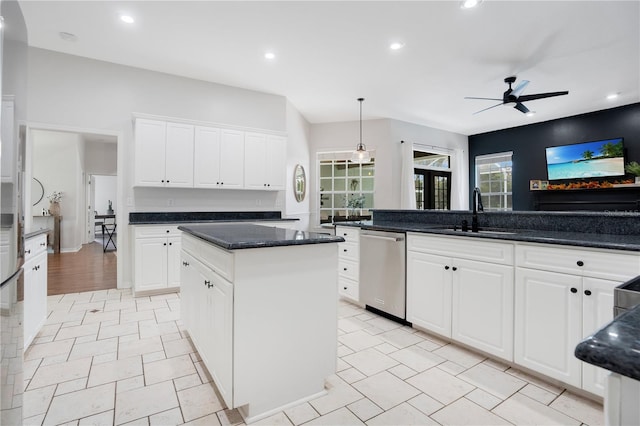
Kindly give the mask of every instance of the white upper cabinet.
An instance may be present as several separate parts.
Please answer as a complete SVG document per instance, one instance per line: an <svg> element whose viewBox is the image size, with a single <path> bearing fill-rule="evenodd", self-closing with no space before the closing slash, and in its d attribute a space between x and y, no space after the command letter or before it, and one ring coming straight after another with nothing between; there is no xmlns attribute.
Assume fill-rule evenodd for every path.
<svg viewBox="0 0 640 426"><path fill-rule="evenodd" d="M194 136L194 188L218 188L220 185L220 129L208 127L196 126Z"/></svg>
<svg viewBox="0 0 640 426"><path fill-rule="evenodd" d="M241 131L222 129L221 134L220 161L220 184L222 188L236 189L244 188L244 172L245 134Z"/></svg>
<svg viewBox="0 0 640 426"><path fill-rule="evenodd" d="M268 135L257 133L245 133L245 188L249 189L276 190L283 190L285 187L286 173L286 139L278 136Z"/></svg>
<svg viewBox="0 0 640 426"><path fill-rule="evenodd" d="M142 119L137 119L135 123L135 185L140 186L155 186L160 187L164 186L165 172L166 142L166 123L161 121Z"/></svg>
<svg viewBox="0 0 640 426"><path fill-rule="evenodd" d="M166 128L166 150L165 173L165 184L169 187L193 187L194 137L194 127L190 125L175 123L167 123Z"/></svg>

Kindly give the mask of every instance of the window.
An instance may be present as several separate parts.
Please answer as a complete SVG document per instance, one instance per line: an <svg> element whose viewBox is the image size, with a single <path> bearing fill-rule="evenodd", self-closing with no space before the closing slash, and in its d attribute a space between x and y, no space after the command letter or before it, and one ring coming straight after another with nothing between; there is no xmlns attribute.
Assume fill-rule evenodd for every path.
<svg viewBox="0 0 640 426"><path fill-rule="evenodd" d="M355 218L370 218L371 214L369 210L373 208L374 182L374 174L375 166L374 159L369 163L359 164L350 162L351 152L341 152L337 153L319 153L319 160L320 198L319 203L320 209L320 223L328 223Z"/></svg>
<svg viewBox="0 0 640 426"><path fill-rule="evenodd" d="M512 152L505 152L479 156L475 156L475 178L476 186L480 189L482 196L482 202L485 211L512 211Z"/></svg>
<svg viewBox="0 0 640 426"><path fill-rule="evenodd" d="M416 209L426 209L449 210L451 197L451 182L450 159L449 155L431 153L414 150L414 177L416 196Z"/></svg>

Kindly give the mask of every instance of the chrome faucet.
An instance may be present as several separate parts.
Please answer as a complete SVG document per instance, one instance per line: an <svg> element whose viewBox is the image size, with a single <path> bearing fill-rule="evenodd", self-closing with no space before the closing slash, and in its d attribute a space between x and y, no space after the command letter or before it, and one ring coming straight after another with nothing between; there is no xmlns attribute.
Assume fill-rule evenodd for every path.
<svg viewBox="0 0 640 426"><path fill-rule="evenodd" d="M483 205L481 199L481 194L480 190L477 186L473 191L473 195L472 199L473 205L472 217L472 221L471 232L478 232L478 219L477 214L479 211L483 211Z"/></svg>

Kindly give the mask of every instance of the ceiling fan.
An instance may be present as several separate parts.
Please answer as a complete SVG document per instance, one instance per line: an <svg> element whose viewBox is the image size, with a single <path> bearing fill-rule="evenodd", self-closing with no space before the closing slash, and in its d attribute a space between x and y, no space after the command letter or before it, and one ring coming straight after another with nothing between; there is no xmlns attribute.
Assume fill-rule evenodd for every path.
<svg viewBox="0 0 640 426"><path fill-rule="evenodd" d="M566 95L570 92L566 91L542 93L527 95L521 95L521 94L529 83L529 80L521 80L516 87L512 89L511 85L516 81L516 76L511 76L504 79L504 82L508 84L509 88L503 94L502 99L496 98L470 97L465 97L465 99L476 99L501 101L500 103L481 110L474 113L474 115L498 106L511 103L515 103L514 108L526 114L531 111L521 102L531 101L544 98Z"/></svg>

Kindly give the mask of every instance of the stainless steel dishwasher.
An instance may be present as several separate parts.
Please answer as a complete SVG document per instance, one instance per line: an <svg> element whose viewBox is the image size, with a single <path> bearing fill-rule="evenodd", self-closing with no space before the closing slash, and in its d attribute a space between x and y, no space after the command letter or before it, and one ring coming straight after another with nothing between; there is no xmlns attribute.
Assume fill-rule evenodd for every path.
<svg viewBox="0 0 640 426"><path fill-rule="evenodd" d="M359 273L360 287L360 301L366 305L369 310L380 313L385 313L405 322L406 314L405 251L405 234L392 232L380 231L362 230L360 234L360 269Z"/></svg>

